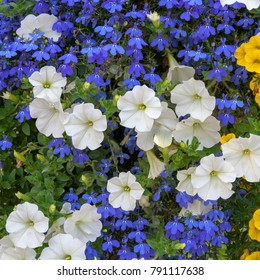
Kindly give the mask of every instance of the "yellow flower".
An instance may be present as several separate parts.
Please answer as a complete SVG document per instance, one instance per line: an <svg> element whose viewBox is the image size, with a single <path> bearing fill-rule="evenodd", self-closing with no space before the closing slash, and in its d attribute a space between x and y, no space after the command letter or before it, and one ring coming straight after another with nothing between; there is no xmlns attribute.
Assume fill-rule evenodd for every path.
<svg viewBox="0 0 260 280"><path fill-rule="evenodd" d="M234 55L237 60L237 64L241 66L245 66L245 60L246 50L245 48L248 43L244 43L239 46L241 47L238 47L235 51Z"/></svg>
<svg viewBox="0 0 260 280"><path fill-rule="evenodd" d="M248 249L245 249L243 252L243 254L240 258L240 260L244 260L247 259L245 258L249 256L249 254L250 254Z"/></svg>
<svg viewBox="0 0 260 280"><path fill-rule="evenodd" d="M256 74L250 82L249 85L250 88L253 92L253 94L260 94L260 74Z"/></svg>
<svg viewBox="0 0 260 280"><path fill-rule="evenodd" d="M248 233L250 238L259 242L260 242L260 209L258 209L254 212L253 217L249 222L249 231Z"/></svg>
<svg viewBox="0 0 260 280"><path fill-rule="evenodd" d="M226 135L224 135L220 138L220 142L222 145L226 143L230 140L237 137L234 135L236 134L230 133Z"/></svg>
<svg viewBox="0 0 260 280"><path fill-rule="evenodd" d="M257 229L258 230L260 231L260 209L257 209L254 213L253 215L254 225Z"/></svg>
<svg viewBox="0 0 260 280"><path fill-rule="evenodd" d="M246 53L245 58L245 65L246 69L250 72L253 72L260 73L260 50L256 49L255 49L251 51Z"/></svg>
<svg viewBox="0 0 260 280"><path fill-rule="evenodd" d="M260 36L256 35L257 36L252 36L247 44L246 43L245 49L246 53L250 53L251 51L260 50Z"/></svg>
<svg viewBox="0 0 260 280"><path fill-rule="evenodd" d="M260 108L260 93L259 93L255 95L255 101L258 105Z"/></svg>
<svg viewBox="0 0 260 280"><path fill-rule="evenodd" d="M254 252L249 255L245 257L245 260L260 260L260 251L256 251Z"/></svg>

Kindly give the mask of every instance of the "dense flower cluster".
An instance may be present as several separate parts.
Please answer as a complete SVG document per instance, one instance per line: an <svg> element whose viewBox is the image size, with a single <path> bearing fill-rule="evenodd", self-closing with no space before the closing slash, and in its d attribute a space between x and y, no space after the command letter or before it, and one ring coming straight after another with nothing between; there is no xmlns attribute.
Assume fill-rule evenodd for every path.
<svg viewBox="0 0 260 280"><path fill-rule="evenodd" d="M260 227L259 217L260 145L259 107L260 103L260 56L259 1L207 0L128 1L124 0L58 0L18 1L15 6L8 0L4 0L0 12L1 27L0 34L0 184L0 218L0 259L168 259L210 259L231 258L252 259L259 258ZM248 226L248 237L243 236Z"/></svg>

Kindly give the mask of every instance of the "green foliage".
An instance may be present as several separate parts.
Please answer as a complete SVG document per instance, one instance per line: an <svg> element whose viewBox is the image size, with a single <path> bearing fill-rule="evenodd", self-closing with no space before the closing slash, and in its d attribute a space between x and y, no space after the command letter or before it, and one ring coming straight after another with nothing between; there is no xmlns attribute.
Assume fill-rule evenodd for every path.
<svg viewBox="0 0 260 280"><path fill-rule="evenodd" d="M170 257L175 257L180 251L184 246L184 244L182 244L177 241L172 241L168 239L165 237L165 233L163 228L158 228L156 235L154 235L148 236L147 242L150 246L150 247L156 251L155 257L154 258L156 259L165 257L166 254Z"/></svg>

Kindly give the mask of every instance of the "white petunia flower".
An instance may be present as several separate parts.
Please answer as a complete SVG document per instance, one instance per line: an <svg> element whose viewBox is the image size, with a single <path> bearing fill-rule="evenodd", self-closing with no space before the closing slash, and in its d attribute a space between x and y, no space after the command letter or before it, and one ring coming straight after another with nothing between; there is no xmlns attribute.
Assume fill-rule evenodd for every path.
<svg viewBox="0 0 260 280"><path fill-rule="evenodd" d="M66 77L62 77L61 73L57 73L55 67L51 66L44 66L38 71L33 72L33 74L29 77L29 81L34 87L33 89L34 97L40 98L44 98L48 97L52 99L53 101L60 100L60 99L62 92L62 88L66 86L67 81Z"/></svg>
<svg viewBox="0 0 260 280"><path fill-rule="evenodd" d="M86 259L85 255L86 243L81 241L77 238L73 238L70 234L66 234L60 233L51 238L48 243L49 246L43 249L39 259L44 260L84 260Z"/></svg>
<svg viewBox="0 0 260 280"><path fill-rule="evenodd" d="M172 54L168 51L166 51L169 63L169 68L167 76L167 80L170 81L175 84L181 82L188 80L193 77L195 73L195 69L194 68L189 66L181 65L176 61Z"/></svg>
<svg viewBox="0 0 260 280"><path fill-rule="evenodd" d="M195 73L195 69L193 67L182 65L174 65L169 68L167 76L167 80L170 81L175 84L179 82L188 81L186 80L192 79Z"/></svg>
<svg viewBox="0 0 260 280"><path fill-rule="evenodd" d="M155 97L155 92L151 89L144 85L142 86L135 86L132 91L128 91L125 95L120 97L117 103L117 106L120 111L119 116L121 121L121 125L130 128L136 128L137 131L142 132L147 132L151 130L154 124L154 120L159 118L161 114L162 110L161 102L160 102L159 98Z"/></svg>
<svg viewBox="0 0 260 280"><path fill-rule="evenodd" d="M242 3L245 4L248 10L257 9L260 5L260 0L220 0L220 2L222 6L227 5L231 5L235 3L236 2Z"/></svg>
<svg viewBox="0 0 260 280"><path fill-rule="evenodd" d="M201 159L200 164L195 170L191 177L191 182L194 188L194 191L204 200L216 200L219 198L228 199L235 192L232 189L232 182L234 182L236 178L236 173L233 166L228 162L225 161L223 157L216 157L212 154Z"/></svg>
<svg viewBox="0 0 260 280"><path fill-rule="evenodd" d="M151 131L147 132L138 132L137 130L137 146L145 151L151 150L154 146L154 143L158 145L159 147L164 148L170 146L172 142L172 133L175 128L178 121L178 120L173 110L171 110L166 102L162 102L161 104L163 109L161 114L159 118L155 120L152 128Z"/></svg>
<svg viewBox="0 0 260 280"><path fill-rule="evenodd" d="M107 185L107 191L110 192L108 199L110 204L115 208L117 208L121 207L124 211L134 210L136 206L136 201L140 199L141 199L144 190L138 182L136 182L136 178L129 170L126 174L126 172L121 172L118 177L114 177L108 180Z"/></svg>
<svg viewBox="0 0 260 280"><path fill-rule="evenodd" d="M208 213L211 209L212 211L212 204L210 203L206 206L204 205L204 201L200 201L196 199L191 203L188 203L188 207L186 208L182 208L179 214L179 216L190 216L190 214L196 216L204 215Z"/></svg>
<svg viewBox="0 0 260 280"><path fill-rule="evenodd" d="M65 221L64 226L64 232L68 234L71 234L74 238L78 238L80 240L85 243L89 241L93 242L97 239L96 238L100 236L102 227L102 224L100 220L101 216L101 214L97 213L97 209L95 205L85 204L81 206L80 210L75 210L69 218Z"/></svg>
<svg viewBox="0 0 260 280"><path fill-rule="evenodd" d="M16 210L11 213L8 217L6 223L6 229L9 234L10 232L10 238L16 247L25 248L29 247L30 248L35 248L41 246L45 237L45 233L48 229L48 218L44 216L42 212L38 210L38 206L27 202L23 202L25 203L17 205Z"/></svg>
<svg viewBox="0 0 260 280"><path fill-rule="evenodd" d="M215 106L215 96L210 96L207 90L203 81L197 80L192 78L188 80L183 82L182 84L178 84L171 92L171 102L177 105L175 110L178 117L183 116L189 114L194 118L199 119L197 120L203 121L212 114L213 110Z"/></svg>
<svg viewBox="0 0 260 280"><path fill-rule="evenodd" d="M52 30L53 24L57 22L58 18L56 16L43 13L38 16L33 15L31 14L26 16L21 22L21 27L16 30L17 35L25 39L30 39L31 37L30 33L33 33L36 29L40 32L43 32L45 37L50 38L52 38L54 42L58 41L61 35L59 32Z"/></svg>
<svg viewBox="0 0 260 280"><path fill-rule="evenodd" d="M101 114L103 113L99 109L95 109L93 103L82 103L73 107L73 112L69 115L64 124L66 133L72 137L72 142L75 148L82 150L87 147L91 150L94 150L101 146L101 142L103 141L104 137L103 131L107 130L107 125L106 116Z"/></svg>
<svg viewBox="0 0 260 280"><path fill-rule="evenodd" d="M193 196L197 193L193 191L195 190L194 189L193 186L191 182L191 176L194 172L196 168L195 167L191 167L186 170L181 170L177 171L177 179L179 182L176 188L177 190L181 192L185 192L189 195Z"/></svg>
<svg viewBox="0 0 260 280"><path fill-rule="evenodd" d="M10 247L5 250L4 251L0 257L1 260L35 260L36 258L36 253L34 249L30 248L24 248Z"/></svg>
<svg viewBox="0 0 260 280"><path fill-rule="evenodd" d="M6 235L8 236L4 236L0 241L0 260L35 260L36 254L35 250L31 248L19 248L15 247L10 237L10 235Z"/></svg>
<svg viewBox="0 0 260 280"><path fill-rule="evenodd" d="M245 179L250 182L259 182L260 178L260 136L252 134L251 133L249 138L243 138L241 137L232 139L226 143L222 145L223 156L227 162L231 163L235 168L236 176L239 177L245 176Z"/></svg>
<svg viewBox="0 0 260 280"><path fill-rule="evenodd" d="M149 171L148 178L150 178L154 179L160 175L160 173L164 171L165 169L165 163L159 160L152 151L146 151L146 154L148 162L150 167Z"/></svg>
<svg viewBox="0 0 260 280"><path fill-rule="evenodd" d="M173 131L173 136L176 141L179 142L183 141L184 142L189 141L190 144L194 136L197 137L197 138L200 143L198 149L202 149L204 147L209 148L213 146L218 143L219 143L220 135L218 131L220 130L220 123L215 117L211 116L210 116L203 121L205 122L202 122L198 120L191 117L183 120L178 123L174 132Z"/></svg>
<svg viewBox="0 0 260 280"><path fill-rule="evenodd" d="M64 127L64 120L68 117L68 113L63 112L62 106L59 100L53 101L48 95L44 98L36 98L31 102L29 106L30 114L32 118L36 118L36 126L38 130L42 133L47 136L54 135L52 136L56 138L63 137Z"/></svg>

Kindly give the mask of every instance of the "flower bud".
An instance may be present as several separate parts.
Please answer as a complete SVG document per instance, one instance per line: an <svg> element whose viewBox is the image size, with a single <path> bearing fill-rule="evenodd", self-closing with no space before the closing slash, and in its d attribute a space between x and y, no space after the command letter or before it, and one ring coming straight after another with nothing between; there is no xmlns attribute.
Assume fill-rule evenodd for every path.
<svg viewBox="0 0 260 280"><path fill-rule="evenodd" d="M150 14L147 14L147 16L152 22L155 27L158 28L160 24L160 17L158 13L156 12L154 12Z"/></svg>

